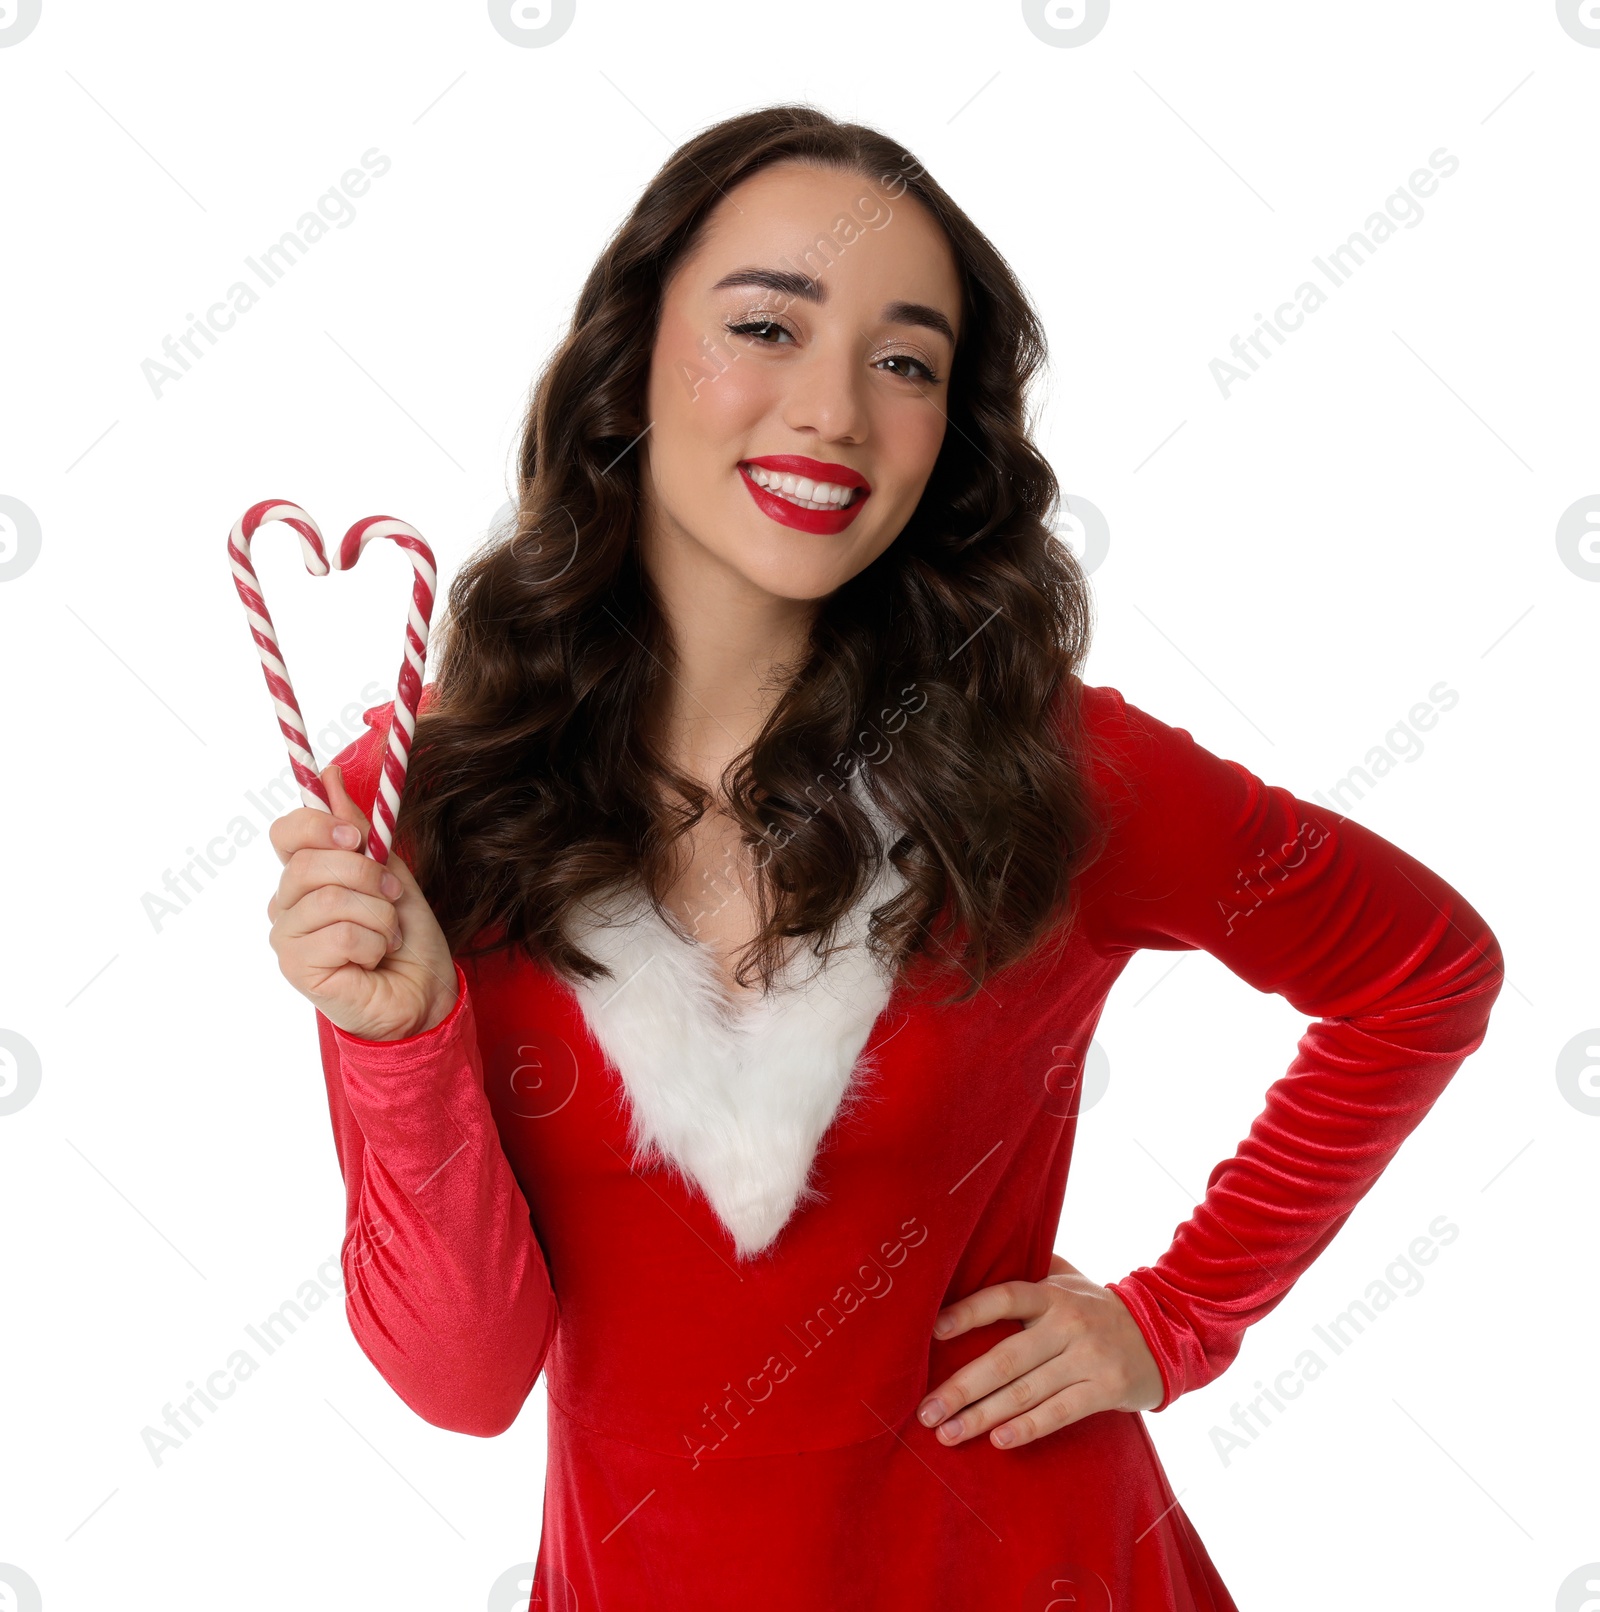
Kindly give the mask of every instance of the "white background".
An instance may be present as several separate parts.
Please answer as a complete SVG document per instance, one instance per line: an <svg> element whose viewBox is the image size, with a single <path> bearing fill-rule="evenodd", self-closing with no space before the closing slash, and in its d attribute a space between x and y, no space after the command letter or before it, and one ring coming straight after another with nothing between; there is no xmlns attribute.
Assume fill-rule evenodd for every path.
<svg viewBox="0 0 1600 1612"><path fill-rule="evenodd" d="M524 397L601 245L677 142L730 112L797 98L882 128L915 153L1008 257L1042 313L1054 358L1037 432L1067 491L1105 512L1111 549L1094 573L1099 628L1086 676L1307 799L1361 765L1441 679L1459 696L1414 754L1342 808L1450 879L1495 927L1510 971L1488 1035L1366 1200L1220 1380L1147 1420L1175 1489L1241 1607L1575 1606L1559 1586L1599 1554L1593 1199L1600 1120L1561 1094L1557 1054L1596 1022L1595 655L1600 554L1568 567L1555 542L1561 513L1596 492L1598 49L1569 38L1552 4L1114 5L1093 41L1052 49L1010 4L579 4L571 29L543 49L507 44L479 4L45 5L38 27L0 55L4 212L0 489L38 517L39 558L0 584L6 773L0 1026L37 1050L41 1089L1 1121L0 1558L32 1576L46 1608L513 1607L503 1576L536 1554L543 1475L543 1383L510 1433L490 1442L432 1429L406 1409L359 1352L335 1298L159 1466L140 1437L339 1250L343 1206L310 1007L277 974L264 914L279 868L263 832L158 929L143 898L233 821L286 762L224 555L229 526L262 497L297 500L332 534L375 511L415 522L450 577L506 499ZM1099 1281L1156 1259L1291 1058L1301 1019L1203 954L1139 956L1099 1027L1111 1085L1084 1118L1058 1248ZM393 691L409 570L395 552L310 587L288 529L270 528L258 561L312 732ZM1393 1305L1266 1431L1224 1463L1212 1434L1442 1214L1460 1229L1414 1294ZM158 398L140 369L374 146L393 166L304 260ZM1226 400L1208 368L1443 146L1460 168Z"/></svg>

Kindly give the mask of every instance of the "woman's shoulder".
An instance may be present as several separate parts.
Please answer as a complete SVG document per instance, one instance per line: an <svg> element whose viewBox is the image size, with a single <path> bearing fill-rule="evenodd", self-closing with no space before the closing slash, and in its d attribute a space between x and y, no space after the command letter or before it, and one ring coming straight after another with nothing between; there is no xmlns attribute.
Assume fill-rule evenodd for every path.
<svg viewBox="0 0 1600 1612"><path fill-rule="evenodd" d="M340 767L346 791L370 821L385 753L394 721L396 702L392 699L362 711L365 731L331 759ZM428 684L422 688L418 715L425 714L433 703L434 685Z"/></svg>
<svg viewBox="0 0 1600 1612"><path fill-rule="evenodd" d="M1149 795L1204 785L1211 794L1219 788L1230 795L1247 788L1254 776L1242 764L1219 757L1199 744L1187 728L1164 721L1126 699L1114 686L1081 683L1077 686L1081 761L1098 787L1130 808Z"/></svg>
<svg viewBox="0 0 1600 1612"><path fill-rule="evenodd" d="M1161 905L1199 899L1212 887L1231 886L1241 857L1248 859L1250 836L1263 830L1274 812L1287 824L1305 809L1287 790L1271 787L1244 765L1200 745L1188 729L1163 720L1136 705L1113 686L1083 685L1080 690L1078 755L1085 777L1105 824L1106 840L1082 883L1087 908L1107 923L1126 906L1150 916Z"/></svg>

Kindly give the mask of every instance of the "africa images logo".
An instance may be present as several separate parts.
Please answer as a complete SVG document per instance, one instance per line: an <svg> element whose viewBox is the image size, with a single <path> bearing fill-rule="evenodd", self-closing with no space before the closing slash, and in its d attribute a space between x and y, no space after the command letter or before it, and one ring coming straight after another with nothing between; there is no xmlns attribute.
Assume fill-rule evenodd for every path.
<svg viewBox="0 0 1600 1612"><path fill-rule="evenodd" d="M1396 236L1397 228L1414 229L1427 214L1421 202L1436 193L1440 180L1452 177L1459 169L1459 159L1440 146L1429 155L1428 167L1414 169L1405 182L1386 198L1382 209L1370 212L1361 230L1352 231L1343 243L1311 260L1331 289L1343 287L1380 247ZM1279 303L1269 319L1256 311L1257 326L1245 337L1234 334L1228 350L1237 363L1214 357L1208 367L1225 401L1230 399L1233 386L1252 378L1265 360L1275 356L1265 337L1281 348L1289 335L1303 328L1307 316L1320 310L1331 296L1314 280L1305 280L1295 289L1292 299Z"/></svg>

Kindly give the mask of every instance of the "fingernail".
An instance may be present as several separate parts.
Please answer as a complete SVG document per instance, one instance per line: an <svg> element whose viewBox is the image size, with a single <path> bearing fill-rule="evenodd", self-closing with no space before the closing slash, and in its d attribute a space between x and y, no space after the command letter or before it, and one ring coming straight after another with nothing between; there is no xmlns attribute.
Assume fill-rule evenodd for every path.
<svg viewBox="0 0 1600 1612"><path fill-rule="evenodd" d="M1015 1431L1009 1428L1001 1428L994 1434L994 1439L997 1444L1003 1446L1011 1444L1015 1437Z"/></svg>
<svg viewBox="0 0 1600 1612"><path fill-rule="evenodd" d="M394 931L390 937L390 950L399 950L403 943L402 937L399 931Z"/></svg>
<svg viewBox="0 0 1600 1612"><path fill-rule="evenodd" d="M348 848L354 848L360 844L360 834L358 829L350 824L341 822L333 828L333 838L336 844Z"/></svg>
<svg viewBox="0 0 1600 1612"><path fill-rule="evenodd" d="M940 1436L953 1440L959 1437L962 1429L961 1418L956 1418L941 1425L939 1432Z"/></svg>
<svg viewBox="0 0 1600 1612"><path fill-rule="evenodd" d="M397 877L388 872L383 872L380 881L380 889L383 895L392 898L398 897L402 892L403 887Z"/></svg>
<svg viewBox="0 0 1600 1612"><path fill-rule="evenodd" d="M945 1414L945 1408L939 1399L935 1398L924 1403L919 1412L919 1418L927 1425L933 1425Z"/></svg>
<svg viewBox="0 0 1600 1612"><path fill-rule="evenodd" d="M949 1318L941 1318L935 1322L933 1329L934 1336L943 1337L950 1329L952 1323Z"/></svg>

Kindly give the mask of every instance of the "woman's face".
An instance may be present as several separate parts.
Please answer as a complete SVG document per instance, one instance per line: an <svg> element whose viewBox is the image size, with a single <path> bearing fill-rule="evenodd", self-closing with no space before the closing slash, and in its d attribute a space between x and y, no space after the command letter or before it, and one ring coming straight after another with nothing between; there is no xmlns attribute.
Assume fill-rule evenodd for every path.
<svg viewBox="0 0 1600 1612"><path fill-rule="evenodd" d="M648 387L649 430L644 438L645 561L659 582L663 566L686 584L709 584L721 598L756 593L792 601L820 600L872 563L900 533L917 504L943 442L955 338L960 335L960 282L952 252L933 216L897 184L786 161L759 171L719 202L696 249L681 262L665 290Z"/></svg>

